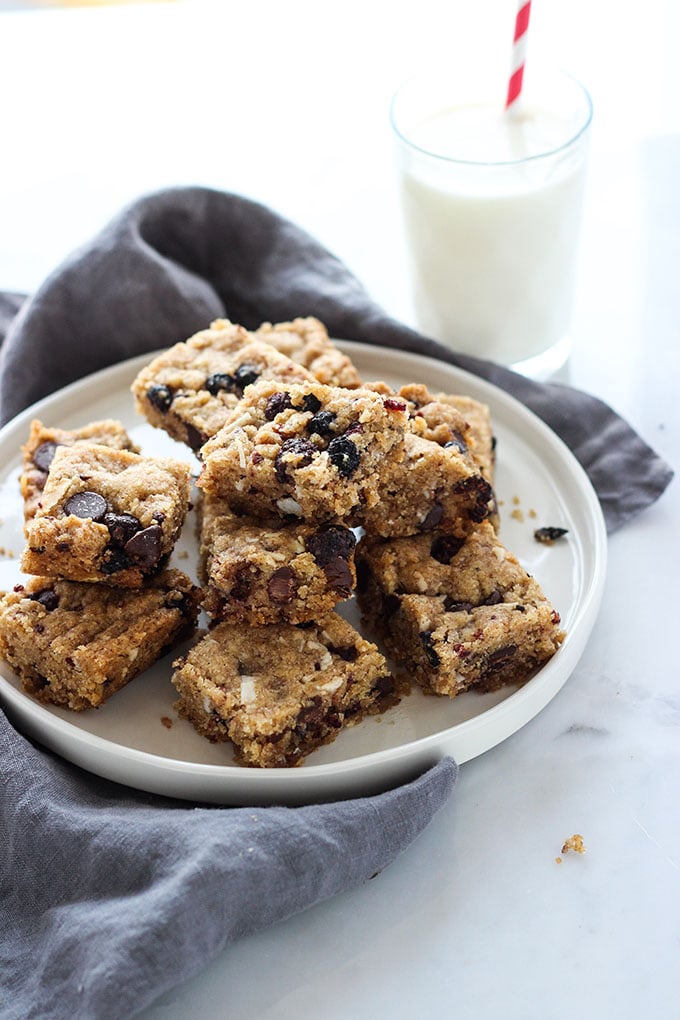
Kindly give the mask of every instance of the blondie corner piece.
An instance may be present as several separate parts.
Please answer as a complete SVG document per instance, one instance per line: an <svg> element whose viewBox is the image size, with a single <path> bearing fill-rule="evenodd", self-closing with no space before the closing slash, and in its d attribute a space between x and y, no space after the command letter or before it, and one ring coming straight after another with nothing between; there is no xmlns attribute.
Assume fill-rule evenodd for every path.
<svg viewBox="0 0 680 1020"><path fill-rule="evenodd" d="M176 666L173 682L180 696L175 708L204 736L213 741L233 741L240 764L258 767L288 767L298 765L314 748L334 740L343 727L357 722L367 714L376 714L399 702L399 689L379 651L335 613L309 627L299 627L283 624L251 629L226 623L217 624Z"/></svg>
<svg viewBox="0 0 680 1020"><path fill-rule="evenodd" d="M487 690L507 684L521 684L557 651L564 638L559 617L537 583L520 564L517 558L499 542L491 525L486 521L465 540L444 531L383 542L361 542L357 550L358 600L366 625L381 637L389 654L401 665L411 671L418 683L430 692L453 696L470 687Z"/></svg>
<svg viewBox="0 0 680 1020"><path fill-rule="evenodd" d="M493 513L495 500L490 479L485 476L480 462L474 455L475 433L454 404L435 401L424 386L413 385L403 388L394 396L407 402L408 418L403 445L403 457L385 462L377 479L378 502L366 508L362 522L368 534L388 538L413 535L440 527L465 535ZM382 394L392 392L384 383L372 383L369 387Z"/></svg>
<svg viewBox="0 0 680 1020"><path fill-rule="evenodd" d="M331 612L337 603L350 597L356 582L354 563L355 537L352 531L340 525L316 526L299 522L281 524L274 529L252 519L234 516L223 502L205 495L202 510L201 551L201 570L205 581L204 608L213 618L257 625L284 622L297 624L320 618Z"/></svg>
<svg viewBox="0 0 680 1020"><path fill-rule="evenodd" d="M279 351L311 372L318 381L326 385L348 388L356 388L361 386L361 379L357 370L350 358L336 347L329 337L325 326L313 316L275 324L264 323L254 332L256 337L272 345Z"/></svg>
<svg viewBox="0 0 680 1020"><path fill-rule="evenodd" d="M105 700L191 634L196 623L200 592L183 573L169 569L139 591L43 578L31 578L0 600L0 654L17 674L25 690L39 700L79 711L101 705Z"/></svg>
<svg viewBox="0 0 680 1020"><path fill-rule="evenodd" d="M69 446L81 443L102 445L139 454L139 449L131 440L120 421L110 419L93 422L81 428L70 430L45 426L40 420L34 419L31 423L29 437L22 449L22 473L20 477L20 488L24 503L24 515L27 522L32 518L39 507L41 496L56 449L63 445Z"/></svg>
<svg viewBox="0 0 680 1020"><path fill-rule="evenodd" d="M315 381L315 377L303 367L241 327L226 320L216 320L209 328L174 346L157 357L139 373L132 386L137 411L146 417L150 424L164 430L173 438L185 444L198 454L205 442L221 428L231 411L238 403L247 387L259 379L276 379L283 383Z"/></svg>
<svg viewBox="0 0 680 1020"><path fill-rule="evenodd" d="M61 446L55 451L39 508L27 528L27 545L21 560L21 570L30 574L91 582L103 581L116 586L137 587L163 567L179 535L189 504L189 465L173 459L148 457L95 445L80 444L69 447Z"/></svg>
<svg viewBox="0 0 680 1020"><path fill-rule="evenodd" d="M225 425L203 448L203 467L197 483L207 493L226 500L235 512L260 517L296 517L321 523L349 518L361 519L362 511L378 502L377 477L388 454L401 455L406 417L406 403L363 388L350 390L315 383L284 385L262 380L249 388Z"/></svg>

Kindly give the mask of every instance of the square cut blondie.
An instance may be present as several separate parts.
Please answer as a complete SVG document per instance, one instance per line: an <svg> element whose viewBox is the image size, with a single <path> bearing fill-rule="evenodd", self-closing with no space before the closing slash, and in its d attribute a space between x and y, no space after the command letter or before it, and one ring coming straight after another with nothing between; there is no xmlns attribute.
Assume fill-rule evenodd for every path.
<svg viewBox="0 0 680 1020"><path fill-rule="evenodd" d="M357 542L352 531L340 525L315 526L301 522L280 525L275 529L252 519L234 516L223 502L207 496L203 498L200 556L202 578L205 582L204 607L213 618L258 625L281 622L304 623L327 615L338 602L349 598L355 585L354 550Z"/></svg>
<svg viewBox="0 0 680 1020"><path fill-rule="evenodd" d="M241 398L246 388L258 379L274 379L284 383L314 381L314 376L303 367L241 327L226 320L216 320L211 327L176 345L157 357L139 373L132 386L137 411L146 417L149 422L198 453L205 442L219 430Z"/></svg>
<svg viewBox="0 0 680 1020"><path fill-rule="evenodd" d="M357 551L357 596L365 624L382 639L385 649L401 665L411 671L419 684L427 691L452 696L470 687L488 690L506 684L521 684L557 651L564 638L559 617L537 583L497 538L493 528L487 521L465 539L441 531L384 542L361 541Z"/></svg>
<svg viewBox="0 0 680 1020"><path fill-rule="evenodd" d="M423 384L409 384L400 388L398 395L407 400L414 416L423 418L431 431L427 433L426 437L437 441L437 429L448 423L454 433L456 429L456 421L464 420L466 427L461 431L458 424L458 435L454 438L462 440L469 449L474 459L479 465L485 478L493 485L494 477L496 440L494 436L490 413L488 406L466 395L448 394L441 392L433 394ZM448 417L446 407L453 408L459 417ZM444 439L444 443L451 440Z"/></svg>
<svg viewBox="0 0 680 1020"><path fill-rule="evenodd" d="M362 385L359 373L349 357L345 354L330 340L325 326L313 316L276 324L264 323L255 331L254 336L272 345L279 351L303 366L314 375L317 381L327 385L349 388L355 388Z"/></svg>
<svg viewBox="0 0 680 1020"><path fill-rule="evenodd" d="M170 458L146 457L101 446L82 444L62 446L55 451L39 508L27 526L27 544L21 560L21 569L27 573L90 582L102 581L121 587L137 587L163 567L179 535L189 504L189 465Z"/></svg>
<svg viewBox="0 0 680 1020"><path fill-rule="evenodd" d="M31 423L29 437L22 449L22 472L20 478L20 488L24 503L24 520L29 521L34 515L39 506L41 496L53 457L58 446L81 443L103 445L116 449L139 453L139 449L132 441L121 423L111 419L93 422L79 429L69 430L45 426L40 420L34 419Z"/></svg>
<svg viewBox="0 0 680 1020"><path fill-rule="evenodd" d="M297 765L316 747L334 740L342 728L370 714L380 713L400 700L397 685L379 651L336 614L331 614L314 625L302 628L281 624L252 628L224 623L218 624L179 661L172 680L180 696L175 708L203 735L213 741L232 741L240 764L261 767L285 767Z"/></svg>
<svg viewBox="0 0 680 1020"><path fill-rule="evenodd" d="M25 690L39 700L79 711L99 705L192 633L196 620L200 593L183 573L170 569L155 578L141 590L129 590L46 578L32 577L0 600L0 654L18 675Z"/></svg>
<svg viewBox="0 0 680 1020"><path fill-rule="evenodd" d="M379 499L378 475L388 456L402 457L404 431L407 420L405 402L361 388L350 390L318 384L282 384L262 380L249 388L225 425L202 449L203 467L197 483L206 493L226 500L235 512L258 517L296 517L320 523L349 519L361 520L365 509L376 505Z"/></svg>
<svg viewBox="0 0 680 1020"><path fill-rule="evenodd" d="M495 503L494 490L473 453L474 437L470 426L453 404L427 400L426 404L417 401L430 397L424 386L409 386L394 396L407 403L409 416L404 437L402 457L385 460L376 481L378 500L365 509L362 522L368 534L387 538L412 535L439 527L465 535L494 512ZM372 383L368 387L383 394L392 392L384 383Z"/></svg>

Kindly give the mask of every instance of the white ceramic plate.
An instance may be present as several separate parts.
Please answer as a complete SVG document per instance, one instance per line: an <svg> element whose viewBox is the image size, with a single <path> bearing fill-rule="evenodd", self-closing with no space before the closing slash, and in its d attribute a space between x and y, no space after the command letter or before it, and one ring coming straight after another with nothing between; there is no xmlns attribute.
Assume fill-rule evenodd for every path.
<svg viewBox="0 0 680 1020"><path fill-rule="evenodd" d="M314 752L300 768L261 770L236 767L229 745L208 743L172 710L175 693L170 681L172 654L130 684L99 709L79 714L41 704L23 692L16 677L5 663L0 663L0 701L17 728L84 769L135 788L196 801L237 804L300 803L371 794L411 778L447 754L463 762L492 748L528 722L559 692L577 664L596 619L604 583L606 556L605 528L599 504L586 475L565 445L537 418L507 394L473 376L441 362L411 354L351 343L340 345L351 354L364 379L382 379L394 385L420 381L436 391L464 393L489 404L498 442L496 492L501 505L502 539L540 583L562 617L568 637L556 655L521 690L509 689L483 695L468 692L454 699L426 697L416 691L383 716L370 718L340 734L335 742ZM0 589L7 590L20 580L17 559L23 545L22 516L18 486L20 451L32 417L69 429L106 416L121 419L144 453L188 457L187 449L141 421L134 410L129 384L150 356L143 356L90 376L35 404L0 431ZM172 563L195 577L195 543L190 515ZM545 525L567 527L568 538L548 547L533 540L534 528ZM341 610L355 625L358 621L352 602Z"/></svg>

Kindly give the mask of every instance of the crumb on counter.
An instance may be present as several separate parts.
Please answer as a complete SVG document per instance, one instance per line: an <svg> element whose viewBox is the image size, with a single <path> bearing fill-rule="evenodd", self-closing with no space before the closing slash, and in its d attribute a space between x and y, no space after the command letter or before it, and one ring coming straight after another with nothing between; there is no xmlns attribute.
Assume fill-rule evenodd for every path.
<svg viewBox="0 0 680 1020"><path fill-rule="evenodd" d="M173 720L166 716L161 716L160 719L161 724L167 729L171 729L173 725Z"/></svg>
<svg viewBox="0 0 680 1020"><path fill-rule="evenodd" d="M511 518L516 520L522 524L525 520L523 511L519 508L515 508L510 514Z"/></svg>
<svg viewBox="0 0 680 1020"><path fill-rule="evenodd" d="M565 854L571 851L580 854L584 854L586 850L582 835L578 834L574 834L565 840L561 849L561 853Z"/></svg>

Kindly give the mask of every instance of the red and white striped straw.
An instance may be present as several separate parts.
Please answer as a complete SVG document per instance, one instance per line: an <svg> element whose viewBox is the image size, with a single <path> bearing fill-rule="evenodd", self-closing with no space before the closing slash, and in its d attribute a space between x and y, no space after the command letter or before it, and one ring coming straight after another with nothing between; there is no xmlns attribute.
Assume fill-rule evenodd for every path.
<svg viewBox="0 0 680 1020"><path fill-rule="evenodd" d="M516 16L512 55L511 74L509 80L505 108L508 109L518 101L521 93L525 63L526 47L530 14L531 0L520 0Z"/></svg>

